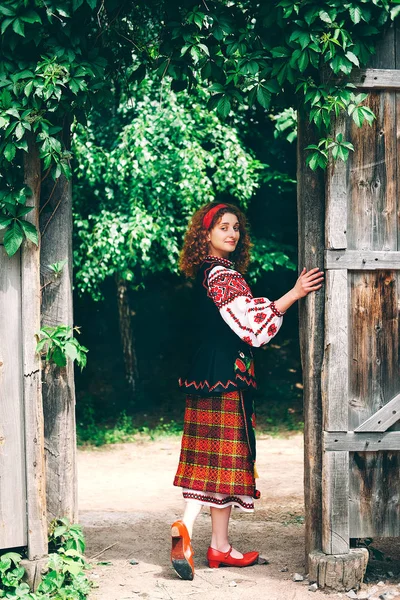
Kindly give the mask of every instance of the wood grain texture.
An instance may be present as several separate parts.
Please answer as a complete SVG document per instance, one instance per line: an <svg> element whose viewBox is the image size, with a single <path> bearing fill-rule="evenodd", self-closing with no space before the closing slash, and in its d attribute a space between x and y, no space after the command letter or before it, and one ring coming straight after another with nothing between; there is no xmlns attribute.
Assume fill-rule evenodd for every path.
<svg viewBox="0 0 400 600"><path fill-rule="evenodd" d="M349 81L358 87L370 90L381 90L390 91L400 90L400 72L392 69L374 69L358 69L353 71Z"/></svg>
<svg viewBox="0 0 400 600"><path fill-rule="evenodd" d="M311 553L309 561L309 582L318 582L318 587L322 589L341 591L347 591L351 589L358 589L363 580L368 562L368 550L365 548L350 549L349 554L339 555L327 555L320 552L315 552Z"/></svg>
<svg viewBox="0 0 400 600"><path fill-rule="evenodd" d="M40 249L31 242L25 241L22 246L21 257L21 269L22 297L21 308L23 317L22 332L24 395L24 411L25 425L27 500L28 536L28 559L33 560L41 558L47 554L48 545L47 539L45 469L44 450L44 429L41 387L41 368L39 356L36 352L36 341L35 334L40 328ZM30 200L34 208L25 218L38 227L39 219L40 172L40 161L37 147L30 135L28 141L29 152L25 156L24 168L25 172L25 182L31 187L33 194Z"/></svg>
<svg viewBox="0 0 400 600"><path fill-rule="evenodd" d="M336 161L331 156L328 164L326 178L326 218L325 223L326 247L333 249L342 249L347 248L347 216L348 212L347 207L347 174L348 164L340 160ZM341 134L346 140L346 119L342 116L336 120L334 127L334 136Z"/></svg>
<svg viewBox="0 0 400 600"><path fill-rule="evenodd" d="M373 537L377 536L394 537L399 536L400 528L399 485L399 452L383 452L360 452L350 453L351 479L349 494L350 528L350 537Z"/></svg>
<svg viewBox="0 0 400 600"><path fill-rule="evenodd" d="M393 398L379 410L363 423L355 429L355 432L383 432L385 431L400 419L400 394L398 394Z"/></svg>
<svg viewBox="0 0 400 600"><path fill-rule="evenodd" d="M348 293L347 270L326 271L325 285L326 289L325 316L325 349L323 362L321 387L322 393L323 417L323 428L327 431L348 431L348 407L347 403L348 393Z"/></svg>
<svg viewBox="0 0 400 600"><path fill-rule="evenodd" d="M362 251L354 250L327 250L325 253L325 268L330 269L341 269L356 270L360 271L365 270L376 270L380 269L391 270L400 270L400 252L396 251L380 251L366 250Z"/></svg>
<svg viewBox="0 0 400 600"><path fill-rule="evenodd" d="M322 417L321 394L321 370L323 354L324 310L324 295L322 291L312 294L299 302L299 322L300 344L303 375L304 410L304 486L306 517L305 529L306 563L312 550L321 548L322 538L321 522L322 518L322 499L321 492L322 470ZM299 110L297 157L298 223L300 234L299 239L299 268L322 267L324 243L324 178L322 173L312 171L305 164L306 155L305 146L316 142L315 133L309 125L305 116Z"/></svg>
<svg viewBox="0 0 400 600"><path fill-rule="evenodd" d="M324 447L325 451L358 451L365 452L389 450L400 450L400 431L394 432L381 432L372 433L364 432L360 433L350 432L324 432Z"/></svg>
<svg viewBox="0 0 400 600"><path fill-rule="evenodd" d="M380 270L364 270L366 265L349 273L350 290L350 337L349 429L353 430L379 410L400 391L398 371L399 361L399 325L397 272L386 267L397 267L398 251L398 175L397 120L398 100L394 92L384 91L371 93L367 103L378 117L372 127L357 128L351 125L350 138L356 149L350 160L348 249L360 252L386 252ZM350 536L355 537L386 535L397 535L400 529L399 486L400 467L399 452L350 452ZM391 31L381 45L372 65L377 68L390 68L395 66L394 31Z"/></svg>
<svg viewBox="0 0 400 600"><path fill-rule="evenodd" d="M47 477L47 505L48 519L67 517L73 522L77 520L76 434L75 417L75 394L73 365L69 359L67 365L64 369L48 363L44 368L43 381L43 402L45 418L45 442ZM42 233L41 264L42 284L47 284L43 291L42 300L42 325L73 325L72 286L72 192L71 181L67 181L64 176L60 176L55 182L49 177L42 187L40 227ZM59 278L55 279L47 265L66 260L68 261ZM64 139L68 139L70 133L67 125L64 132Z"/></svg>
<svg viewBox="0 0 400 600"><path fill-rule="evenodd" d="M323 459L323 472L322 489L323 493L322 512L322 550L327 554L345 554L349 552L349 505L348 501L349 491L349 477L348 473L349 461L349 454L345 451L339 451L337 452L324 452Z"/></svg>
<svg viewBox="0 0 400 600"><path fill-rule="evenodd" d="M0 245L0 549L27 545L26 492L26 472L24 438L23 375L22 368L21 292L20 251L11 258L5 253L4 246Z"/></svg>

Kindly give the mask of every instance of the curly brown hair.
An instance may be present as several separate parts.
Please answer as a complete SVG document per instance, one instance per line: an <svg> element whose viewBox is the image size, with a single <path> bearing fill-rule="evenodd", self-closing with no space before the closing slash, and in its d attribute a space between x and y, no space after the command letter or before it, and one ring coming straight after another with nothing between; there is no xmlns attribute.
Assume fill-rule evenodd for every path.
<svg viewBox="0 0 400 600"><path fill-rule="evenodd" d="M207 231L203 225L203 218L208 211L219 204L218 202L212 202L203 206L194 213L185 235L183 247L180 256L179 266L181 271L189 278L194 278L201 264L209 253L209 247L206 235ZM229 260L235 263L235 269L242 273L246 272L250 259L250 250L252 246L247 228L247 221L245 216L241 210L236 206L232 204L225 204L225 206L217 211L212 220L209 231L219 222L223 214L229 213L235 215L239 222L239 227L240 237L237 245L234 251L230 255Z"/></svg>

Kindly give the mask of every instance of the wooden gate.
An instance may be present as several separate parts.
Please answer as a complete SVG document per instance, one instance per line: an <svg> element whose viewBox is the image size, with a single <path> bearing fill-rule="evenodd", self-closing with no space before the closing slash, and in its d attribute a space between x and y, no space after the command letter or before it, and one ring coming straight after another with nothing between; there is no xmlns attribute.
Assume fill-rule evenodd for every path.
<svg viewBox="0 0 400 600"><path fill-rule="evenodd" d="M0 549L27 545L26 490L26 467L24 441L23 374L21 349L22 345L21 316L21 288L20 251L10 259L4 251L4 246L0 244Z"/></svg>
<svg viewBox="0 0 400 600"><path fill-rule="evenodd" d="M371 536L400 536L400 422L399 330L400 286L398 274L400 267L400 135L400 71L396 70L396 49L400 40L400 33L391 28L379 48L370 69L359 72L352 81L362 90L370 93L367 103L377 117L372 127L357 128L349 116L336 121L332 137L342 132L355 148L347 163L331 162L325 175L303 171L306 145L313 142L311 130L302 118L299 124L299 212L300 232L309 231L300 242L301 266L320 266L323 259L326 276L325 294L306 300L300 309L305 395L305 437L306 533L307 555L322 550L326 558L319 554L316 561L327 566L327 555L351 556L350 539ZM341 587L346 569L342 565L330 582L331 587ZM325 228L320 223L321 215L325 215Z"/></svg>
<svg viewBox="0 0 400 600"><path fill-rule="evenodd" d="M398 127L400 120L400 98L395 90L388 89L398 78L394 70L375 68L358 74L357 86L369 89L368 105L377 117L372 127L358 128L349 117L336 124L334 135L343 132L356 148L346 163L331 164L327 174L325 244L326 294L325 317L325 349L322 373L322 391L324 442L323 469L323 551L331 554L348 552L350 538L400 535L400 427L399 324L400 288L398 274L400 267L400 232L399 223L400 209L398 173L400 162ZM374 63L384 62L385 66L395 69L395 33L392 29Z"/></svg>
<svg viewBox="0 0 400 600"><path fill-rule="evenodd" d="M40 273L39 248L30 242L24 242L20 250L11 258L6 255L1 235L0 240L0 550L26 546L29 561L37 561L47 554L47 531L44 444L43 409L42 405L40 359L36 351L35 333L40 329ZM33 192L32 201L33 209L26 217L37 226L39 213L40 163L38 152L33 150L25 162L25 180Z"/></svg>

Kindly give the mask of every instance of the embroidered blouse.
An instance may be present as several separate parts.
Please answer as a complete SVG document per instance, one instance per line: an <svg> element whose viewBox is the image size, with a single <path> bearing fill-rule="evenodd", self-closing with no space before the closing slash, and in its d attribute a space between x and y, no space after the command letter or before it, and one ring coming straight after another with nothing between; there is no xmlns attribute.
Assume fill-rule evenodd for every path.
<svg viewBox="0 0 400 600"><path fill-rule="evenodd" d="M194 394L207 395L257 387L255 378L253 356L251 346L258 347L266 344L275 336L281 327L283 315L267 297L254 298L248 285L243 276L233 268L233 263L226 259L208 255L199 269L195 285L195 292L198 304L197 311L199 318L199 329L200 344L185 378L179 378L179 385Z"/></svg>
<svg viewBox="0 0 400 600"><path fill-rule="evenodd" d="M208 279L208 294L218 308L221 316L229 326L243 341L252 346L258 347L266 344L276 335L282 325L283 315L275 306L274 302L265 297L254 298L249 287L241 274L231 268L216 265L210 272Z"/></svg>

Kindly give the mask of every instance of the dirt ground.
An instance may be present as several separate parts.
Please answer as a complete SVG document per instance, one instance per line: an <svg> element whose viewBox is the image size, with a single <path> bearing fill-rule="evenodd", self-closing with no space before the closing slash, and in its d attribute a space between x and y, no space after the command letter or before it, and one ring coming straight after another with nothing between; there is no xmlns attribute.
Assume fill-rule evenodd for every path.
<svg viewBox="0 0 400 600"><path fill-rule="evenodd" d="M302 436L297 435L287 438L258 438L258 487L262 493L254 514L245 514L234 508L232 515L230 533L232 544L240 551L258 550L268 563L245 568L229 568L209 569L205 558L210 536L210 517L208 509L203 509L196 523L193 539L196 573L193 582L179 580L170 566L169 557L170 546L169 525L182 514L183 502L180 489L171 485L178 461L180 440L176 438L116 445L94 450L80 450L78 454L80 522L84 528L87 544L87 556L93 566L91 577L95 586L89 600L129 600L133 599L166 600L189 599L198 595L201 600L253 600L258 597L267 600L283 600L328 599L322 591L308 592L308 582L293 582L293 576L296 572L304 575L303 462ZM373 600L388 590L397 590L397 595L386 598L400 598L399 578L376 585L376 581L362 587ZM347 598L345 594L330 594L332 598Z"/></svg>

